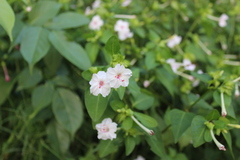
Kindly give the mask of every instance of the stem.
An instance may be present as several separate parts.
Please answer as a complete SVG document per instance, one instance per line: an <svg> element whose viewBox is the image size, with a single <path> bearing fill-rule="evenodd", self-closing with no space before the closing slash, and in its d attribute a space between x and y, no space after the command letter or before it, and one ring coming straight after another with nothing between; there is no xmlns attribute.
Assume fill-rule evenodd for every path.
<svg viewBox="0 0 240 160"><path fill-rule="evenodd" d="M188 109L189 112L193 107L195 104L196 104L207 95L210 91L209 89L208 91L207 91L193 103Z"/></svg>
<svg viewBox="0 0 240 160"><path fill-rule="evenodd" d="M190 75L186 74L182 72L177 71L176 74L177 74L191 81L195 80L194 79L194 77Z"/></svg>
<svg viewBox="0 0 240 160"><path fill-rule="evenodd" d="M233 61L225 60L224 63L225 64L229 65L238 66L240 65L240 62L236 61L237 62Z"/></svg>
<svg viewBox="0 0 240 160"><path fill-rule="evenodd" d="M237 55L225 54L224 57L228 59L237 59L239 57Z"/></svg>
<svg viewBox="0 0 240 160"><path fill-rule="evenodd" d="M219 18L211 15L207 15L208 18L215 21L219 21Z"/></svg>
<svg viewBox="0 0 240 160"><path fill-rule="evenodd" d="M152 130L150 130L144 126L133 116L130 117L134 120L135 124L136 123L145 131L150 135L154 135L154 131Z"/></svg>
<svg viewBox="0 0 240 160"><path fill-rule="evenodd" d="M233 81L234 83L240 80L240 77L239 77L234 80Z"/></svg>
<svg viewBox="0 0 240 160"><path fill-rule="evenodd" d="M227 114L227 113L224 101L224 95L222 91L220 95L221 95L221 103L222 115L224 118Z"/></svg>
<svg viewBox="0 0 240 160"><path fill-rule="evenodd" d="M121 14L117 14L113 17L118 18L122 18L131 19L135 19L136 17L136 15L127 15Z"/></svg>
<svg viewBox="0 0 240 160"><path fill-rule="evenodd" d="M213 140L219 149L220 150L226 151L225 146L223 145L219 142L218 141L215 137L215 136L212 129L210 129L210 133Z"/></svg>
<svg viewBox="0 0 240 160"><path fill-rule="evenodd" d="M212 53L199 39L198 43L202 49L203 49L206 54L211 55Z"/></svg>

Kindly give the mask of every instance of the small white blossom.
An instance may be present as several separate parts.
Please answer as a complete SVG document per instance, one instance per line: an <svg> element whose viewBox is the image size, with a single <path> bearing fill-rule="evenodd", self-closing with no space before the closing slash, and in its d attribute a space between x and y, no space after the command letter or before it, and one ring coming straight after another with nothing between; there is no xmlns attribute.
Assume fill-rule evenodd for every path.
<svg viewBox="0 0 240 160"><path fill-rule="evenodd" d="M146 89L150 84L151 82L149 80L145 80L143 84L143 85Z"/></svg>
<svg viewBox="0 0 240 160"><path fill-rule="evenodd" d="M90 89L90 93L91 93L96 96L99 94L100 94L104 97L106 97L110 92L111 88L109 84L107 79L106 72L102 71L100 71L96 74L94 74L93 73L92 78L89 83L91 85Z"/></svg>
<svg viewBox="0 0 240 160"><path fill-rule="evenodd" d="M174 60L176 59L171 58L167 59L166 63L167 61L168 65L169 63L171 67L173 72L176 73L177 71L182 65L181 63L178 63Z"/></svg>
<svg viewBox="0 0 240 160"><path fill-rule="evenodd" d="M172 48L177 45L180 44L180 43L182 39L182 37L177 35L173 35L172 38L171 36L167 43L167 46L170 48Z"/></svg>
<svg viewBox="0 0 240 160"><path fill-rule="evenodd" d="M225 146L218 141L215 137L214 132L213 134L213 129L210 129L210 133L213 140L216 145L219 149L220 150L226 151L226 150Z"/></svg>
<svg viewBox="0 0 240 160"><path fill-rule="evenodd" d="M220 27L224 27L228 24L227 23L226 21L230 18L225 14L222 14L219 18L218 23Z"/></svg>
<svg viewBox="0 0 240 160"><path fill-rule="evenodd" d="M128 6L132 1L133 0L124 0L124 3L123 1L121 5L124 7Z"/></svg>
<svg viewBox="0 0 240 160"><path fill-rule="evenodd" d="M87 15L89 15L91 12L91 7L89 6L87 7L86 8L84 14Z"/></svg>
<svg viewBox="0 0 240 160"><path fill-rule="evenodd" d="M114 28L115 31L120 32L130 32L129 25L129 23L125 21L121 20L118 20L115 25Z"/></svg>
<svg viewBox="0 0 240 160"><path fill-rule="evenodd" d="M95 9L100 7L101 1L102 0L95 0L92 5L92 8Z"/></svg>
<svg viewBox="0 0 240 160"><path fill-rule="evenodd" d="M132 71L129 69L124 69L126 68L122 65L118 64L113 68L108 68L107 73L107 77L109 81L110 87L117 88L121 87L119 86L127 87L129 83L129 79L132 75Z"/></svg>
<svg viewBox="0 0 240 160"><path fill-rule="evenodd" d="M195 70L196 66L194 63L193 65L189 59L184 59L183 61L183 65L186 71L187 70L191 71Z"/></svg>
<svg viewBox="0 0 240 160"><path fill-rule="evenodd" d="M95 15L97 16L94 16L89 24L89 28L93 30L100 30L101 27L104 23L102 19L101 19L99 15Z"/></svg>
<svg viewBox="0 0 240 160"><path fill-rule="evenodd" d="M30 12L32 9L32 7L28 6L26 9L27 12Z"/></svg>
<svg viewBox="0 0 240 160"><path fill-rule="evenodd" d="M108 140L106 139L114 140L112 139L116 138L116 133L115 133L117 130L117 125L114 121L113 123L111 118L106 118L101 122L103 123L97 124L96 123L96 128L98 131L98 139Z"/></svg>
<svg viewBox="0 0 240 160"><path fill-rule="evenodd" d="M145 158L140 155L138 155L136 159L133 160L145 160Z"/></svg>
<svg viewBox="0 0 240 160"><path fill-rule="evenodd" d="M133 33L129 31L125 32L118 32L118 38L122 41L128 38L129 38L133 37Z"/></svg>

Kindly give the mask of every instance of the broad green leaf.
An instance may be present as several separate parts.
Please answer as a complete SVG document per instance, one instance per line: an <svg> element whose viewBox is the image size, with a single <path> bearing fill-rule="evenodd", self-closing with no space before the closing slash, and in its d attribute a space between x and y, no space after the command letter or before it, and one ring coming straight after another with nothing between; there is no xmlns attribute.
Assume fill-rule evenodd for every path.
<svg viewBox="0 0 240 160"><path fill-rule="evenodd" d="M167 155L165 151L163 142L162 137L158 136L160 137L156 137L156 135L152 136L146 136L146 140L148 144L149 145L151 150L162 159L166 160L170 160Z"/></svg>
<svg viewBox="0 0 240 160"><path fill-rule="evenodd" d="M0 0L0 25L4 28L8 35L10 39L11 42L13 40L12 35L12 31L14 24L15 20L15 16L13 11L11 7L6 0Z"/></svg>
<svg viewBox="0 0 240 160"><path fill-rule="evenodd" d="M127 130L131 129L133 124L133 120L128 116L129 117L126 117L123 121L121 125L121 128L125 129L123 130Z"/></svg>
<svg viewBox="0 0 240 160"><path fill-rule="evenodd" d="M177 109L174 109L170 111L170 116L172 127L172 129L174 137L174 142L176 143L184 132L190 127L192 120L193 119L195 115L191 113L182 111Z"/></svg>
<svg viewBox="0 0 240 160"><path fill-rule="evenodd" d="M132 153L132 152L134 149L136 144L135 141L134 137L130 136L127 136L125 139L125 155L127 156Z"/></svg>
<svg viewBox="0 0 240 160"><path fill-rule="evenodd" d="M49 51L48 52L44 58L43 59L45 64L47 68L52 74L53 75L55 75L57 70L59 67L61 63L63 58L57 51L54 47L50 47Z"/></svg>
<svg viewBox="0 0 240 160"><path fill-rule="evenodd" d="M70 79L70 78L66 76L62 76L61 75L54 77L52 80L52 81L55 86L59 86L64 87L73 88L73 83Z"/></svg>
<svg viewBox="0 0 240 160"><path fill-rule="evenodd" d="M226 133L222 132L223 135L225 140L226 140L227 143L231 154L232 158L235 160L235 157L233 153L232 146L232 138L230 132Z"/></svg>
<svg viewBox="0 0 240 160"><path fill-rule="evenodd" d="M204 74L199 74L195 72L191 72L191 75L203 82L208 83L210 79L211 80L212 79L211 76L207 75L209 74L206 74L202 73Z"/></svg>
<svg viewBox="0 0 240 160"><path fill-rule="evenodd" d="M221 116L219 112L217 112L219 111L215 109L211 111L206 117L207 120L209 121L216 120Z"/></svg>
<svg viewBox="0 0 240 160"><path fill-rule="evenodd" d="M134 112L134 117L135 115L137 119L146 127L153 128L157 126L158 125L157 121L153 118L145 114L140 113L138 112Z"/></svg>
<svg viewBox="0 0 240 160"><path fill-rule="evenodd" d="M26 61L28 62L31 67L46 55L50 47L50 44L48 39L49 31L43 28L39 27L37 27L29 26L28 28L27 26L27 31L23 38L22 37L21 45L20 49L21 53Z"/></svg>
<svg viewBox="0 0 240 160"><path fill-rule="evenodd" d="M98 55L99 49L100 48L98 43L87 43L85 47L86 52L87 52L92 64L96 61Z"/></svg>
<svg viewBox="0 0 240 160"><path fill-rule="evenodd" d="M62 5L56 2L52 1L38 1L33 7L31 11L28 15L30 23L30 24L35 25L41 26L49 20L56 16L60 9Z"/></svg>
<svg viewBox="0 0 240 160"><path fill-rule="evenodd" d="M156 73L157 78L163 85L171 95L172 96L174 96L175 89L175 85L173 85L174 83L174 78L166 69L162 68L157 68Z"/></svg>
<svg viewBox="0 0 240 160"><path fill-rule="evenodd" d="M88 24L90 20L85 16L79 13L73 12L65 12L58 15L58 16L53 19L53 21L46 25L47 28L59 30L62 29L74 28L82 26Z"/></svg>
<svg viewBox="0 0 240 160"><path fill-rule="evenodd" d="M156 53L154 52L147 52L146 55L145 60L145 64L148 70L154 69L158 64L156 62Z"/></svg>
<svg viewBox="0 0 240 160"><path fill-rule="evenodd" d="M149 108L153 105L154 101L154 97L153 97L149 95L144 93L141 93L136 96L138 97L135 97L135 100L132 105L133 107L138 109L141 110L145 110Z"/></svg>
<svg viewBox="0 0 240 160"><path fill-rule="evenodd" d="M33 90L32 96L31 98L32 106L36 108L41 108L41 109L47 106L51 103L53 94L54 93L54 89L53 85L49 83L45 83L44 85L41 85L37 87Z"/></svg>
<svg viewBox="0 0 240 160"><path fill-rule="evenodd" d="M206 129L204 133L204 140L207 142L211 142L212 140L211 134L209 129Z"/></svg>
<svg viewBox="0 0 240 160"><path fill-rule="evenodd" d="M74 137L74 135L77 130L81 125L83 121L83 106L81 101L77 95L69 90L61 88L59 88L55 91L52 102L52 107L54 115L59 124L70 133L71 137Z"/></svg>
<svg viewBox="0 0 240 160"><path fill-rule="evenodd" d="M3 76L1 76L0 79L0 106L2 105L9 95L10 94L13 87L16 81L16 79L11 80L7 82L5 80Z"/></svg>
<svg viewBox="0 0 240 160"><path fill-rule="evenodd" d="M47 126L46 130L47 134L47 138L51 146L55 151L61 155L63 155L67 152L70 145L70 134L59 124L54 120L55 121L51 121Z"/></svg>
<svg viewBox="0 0 240 160"><path fill-rule="evenodd" d="M127 88L128 88L131 94L135 97L137 97L141 92L140 93L140 88L137 84L135 80L132 78L129 79L129 84Z"/></svg>
<svg viewBox="0 0 240 160"><path fill-rule="evenodd" d="M62 32L54 32L54 31L50 33L49 37L50 41L53 45L63 57L64 57L79 68L83 70L87 70L91 65L91 63L88 56L84 49L78 44L74 42L68 42Z"/></svg>
<svg viewBox="0 0 240 160"><path fill-rule="evenodd" d="M119 53L120 49L120 46L118 38L116 36L112 36L107 42L105 46L105 48L109 55L110 54L111 55Z"/></svg>
<svg viewBox="0 0 240 160"><path fill-rule="evenodd" d="M102 140L98 146L99 150L99 154L100 158L102 158L110 154L111 153L113 153L117 151L118 147L119 146L115 144L114 141L115 140Z"/></svg>
<svg viewBox="0 0 240 160"><path fill-rule="evenodd" d="M207 128L206 127L204 123L206 122L206 119L204 117L200 116L195 116L192 121L191 126L192 135L193 141L193 146L196 147L197 147L203 144L204 142L205 144L204 135L204 134Z"/></svg>
<svg viewBox="0 0 240 160"><path fill-rule="evenodd" d="M119 96L120 99L122 100L124 96L126 87L119 86L121 87L117 88L117 92Z"/></svg>
<svg viewBox="0 0 240 160"><path fill-rule="evenodd" d="M33 69L31 74L30 71L28 68L26 68L19 74L18 81L18 85L17 90L20 90L30 88L34 86L39 83L42 79L42 74L41 70L34 68Z"/></svg>
<svg viewBox="0 0 240 160"><path fill-rule="evenodd" d="M102 95L95 96L90 93L90 90L87 90L85 93L85 104L89 115L94 122L96 122L100 119L107 107L108 101L108 97L102 97Z"/></svg>
<svg viewBox="0 0 240 160"><path fill-rule="evenodd" d="M114 100L110 102L110 105L113 110L116 111L119 109L121 109L125 107L125 105L122 101L116 100Z"/></svg>

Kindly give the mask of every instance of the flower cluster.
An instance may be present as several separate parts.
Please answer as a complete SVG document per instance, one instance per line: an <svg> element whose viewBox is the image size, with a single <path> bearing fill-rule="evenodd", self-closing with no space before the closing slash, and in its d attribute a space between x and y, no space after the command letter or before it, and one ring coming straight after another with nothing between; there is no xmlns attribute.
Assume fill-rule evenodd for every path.
<svg viewBox="0 0 240 160"><path fill-rule="evenodd" d="M119 39L123 41L124 40L128 38L129 38L133 37L133 33L131 32L130 31L129 27L129 23L125 21L121 20L118 20L115 25L114 28L115 31L119 33L118 34Z"/></svg>
<svg viewBox="0 0 240 160"><path fill-rule="evenodd" d="M101 71L95 74L93 74L92 78L89 83L91 85L90 89L90 93L91 93L96 96L100 93L103 97L107 97L105 96L109 95L111 88L119 88L120 86L127 87L129 83L129 79L132 75L132 71L130 69L126 69L123 65L118 64L113 68L111 68L111 67L107 69L107 72Z"/></svg>
<svg viewBox="0 0 240 160"><path fill-rule="evenodd" d="M106 118L101 122L103 123L96 124L96 128L98 131L98 139L102 139L105 140L109 139L114 140L112 139L116 138L116 133L115 133L117 130L117 125L114 121L113 123L111 118Z"/></svg>

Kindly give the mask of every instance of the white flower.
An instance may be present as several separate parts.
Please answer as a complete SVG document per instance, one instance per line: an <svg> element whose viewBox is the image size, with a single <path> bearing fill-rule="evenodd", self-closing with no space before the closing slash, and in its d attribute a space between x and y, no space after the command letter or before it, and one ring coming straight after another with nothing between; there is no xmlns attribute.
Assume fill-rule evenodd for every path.
<svg viewBox="0 0 240 160"><path fill-rule="evenodd" d="M169 59L168 58L166 62L169 64L170 64L171 67L173 72L176 73L178 69L179 68L181 68L179 67L183 65L180 63L178 63L174 60L176 59L170 58Z"/></svg>
<svg viewBox="0 0 240 160"><path fill-rule="evenodd" d="M191 71L195 70L196 66L194 63L193 65L189 59L184 59L183 61L183 65L186 71L187 70Z"/></svg>
<svg viewBox="0 0 240 160"><path fill-rule="evenodd" d="M124 3L123 1L121 5L124 7L128 6L132 1L133 0L124 0Z"/></svg>
<svg viewBox="0 0 240 160"><path fill-rule="evenodd" d="M30 12L32 9L32 7L28 6L26 9L27 12Z"/></svg>
<svg viewBox="0 0 240 160"><path fill-rule="evenodd" d="M89 24L89 28L93 30L100 30L101 27L104 23L102 19L101 19L99 15L95 15L97 16L94 16Z"/></svg>
<svg viewBox="0 0 240 160"><path fill-rule="evenodd" d="M92 8L95 9L100 7L101 1L102 0L95 0L92 5Z"/></svg>
<svg viewBox="0 0 240 160"><path fill-rule="evenodd" d="M118 32L118 38L122 41L128 38L129 38L133 37L133 33L129 31L125 32Z"/></svg>
<svg viewBox="0 0 240 160"><path fill-rule="evenodd" d="M136 159L133 160L145 160L145 158L140 155L138 155Z"/></svg>
<svg viewBox="0 0 240 160"><path fill-rule="evenodd" d="M129 23L125 21L121 20L118 20L115 25L114 28L115 31L120 32L130 32L129 25Z"/></svg>
<svg viewBox="0 0 240 160"><path fill-rule="evenodd" d="M224 27L228 24L227 23L226 21L230 18L225 14L222 14L219 18L218 23L220 27Z"/></svg>
<svg viewBox="0 0 240 160"><path fill-rule="evenodd" d="M117 137L116 136L115 132L117 131L117 125L114 121L113 123L111 118L106 118L101 122L103 123L97 124L96 123L96 128L98 131L98 139L102 139L105 140L110 139L112 140Z"/></svg>
<svg viewBox="0 0 240 160"><path fill-rule="evenodd" d="M121 87L119 86L127 87L129 83L129 79L132 75L132 71L129 69L124 69L126 68L122 65L118 64L114 67L116 68L108 68L107 73L107 77L109 81L110 87L117 88Z"/></svg>
<svg viewBox="0 0 240 160"><path fill-rule="evenodd" d="M83 14L88 15L91 13L91 9L89 5L87 8L86 6L85 13Z"/></svg>
<svg viewBox="0 0 240 160"><path fill-rule="evenodd" d="M177 35L173 35L172 38L171 36L167 43L167 46L170 48L172 48L177 45L180 44L180 43L182 39L182 37Z"/></svg>
<svg viewBox="0 0 240 160"><path fill-rule="evenodd" d="M150 84L151 82L149 80L145 80L143 84L143 85L146 89Z"/></svg>
<svg viewBox="0 0 240 160"><path fill-rule="evenodd" d="M104 97L106 97L110 92L111 88L109 84L107 79L106 72L102 71L100 71L96 74L94 74L93 73L92 78L89 83L91 85L90 89L90 93L91 93L96 96L99 94L100 94Z"/></svg>

